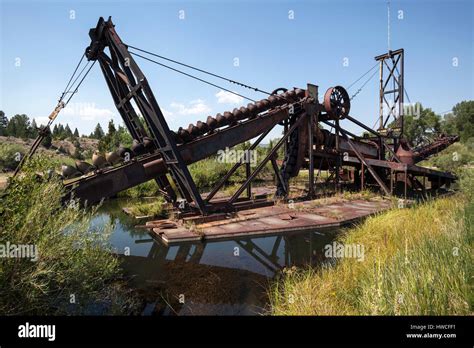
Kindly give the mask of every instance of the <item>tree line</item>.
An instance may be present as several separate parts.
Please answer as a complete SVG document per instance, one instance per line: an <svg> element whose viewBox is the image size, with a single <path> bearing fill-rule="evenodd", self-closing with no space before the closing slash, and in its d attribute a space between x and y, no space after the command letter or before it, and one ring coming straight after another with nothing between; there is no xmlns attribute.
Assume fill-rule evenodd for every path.
<svg viewBox="0 0 474 348"><path fill-rule="evenodd" d="M76 127L73 132L68 124L64 125L60 123L55 124L52 130L43 140L42 145L48 148L51 147L53 140L71 140L77 149L81 148L78 138L87 138L99 140L98 150L104 152L116 150L120 146L130 147L132 143L132 139L125 127L120 125L117 127L111 119L108 124L107 132L105 133L99 122L89 135L81 135ZM0 110L0 136L10 136L25 139L33 139L37 137L39 133L39 128L35 120L30 118L25 114L17 114L8 119L3 111Z"/></svg>
<svg viewBox="0 0 474 348"><path fill-rule="evenodd" d="M462 101L454 106L450 112L443 116L437 114L429 108L425 108L420 104L415 105L415 110L414 115L406 115L404 118L404 134L408 141L414 145L422 143L440 133L444 133L448 135L459 135L461 142L466 143L470 138L474 138L474 101Z"/></svg>
<svg viewBox="0 0 474 348"><path fill-rule="evenodd" d="M3 111L0 111L0 136L10 136L25 139L38 137L39 131L39 127L34 119L31 120L26 114L17 114L8 119ZM64 125L60 124L55 125L51 135L55 139L65 139L69 137L80 137L77 127L73 132L68 124Z"/></svg>
<svg viewBox="0 0 474 348"><path fill-rule="evenodd" d="M416 145L425 141L439 133L444 133L450 135L456 134L460 136L462 142L466 142L470 138L474 138L474 101L462 101L454 106L451 112L443 116L437 114L429 108L425 108L419 103L414 106L415 115L406 115L404 118L404 134L407 139L412 145ZM120 146L130 146L132 142L131 137L125 127L119 125L117 128L111 119L108 125L107 133L106 134L98 122L93 132L88 135L81 135L84 137L99 140L99 151L114 151ZM29 117L24 114L18 114L8 119L3 111L0 111L0 136L11 136L25 139L30 138L36 138L38 135L38 127L34 119L30 121ZM72 131L68 124L64 125L58 122L53 128L50 136L46 137L43 143L46 147L50 146L52 140L76 139L80 137L77 127ZM146 128L146 124L142 125Z"/></svg>

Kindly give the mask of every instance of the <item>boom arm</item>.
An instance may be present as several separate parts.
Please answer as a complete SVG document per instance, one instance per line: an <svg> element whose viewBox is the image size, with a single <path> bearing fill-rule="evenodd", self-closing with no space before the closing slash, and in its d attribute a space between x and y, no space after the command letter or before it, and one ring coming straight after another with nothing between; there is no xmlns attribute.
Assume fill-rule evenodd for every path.
<svg viewBox="0 0 474 348"><path fill-rule="evenodd" d="M133 138L142 143L147 135L140 123L139 117L133 107L132 101L136 104L151 134L149 136L153 142L155 149L161 156L182 197L189 202L194 202L202 214L206 214L206 208L186 165L178 150L174 137L168 126L146 78L116 32L111 17L106 21L101 17L98 22L96 28L90 30L91 43L86 51L86 55L89 60L98 60L115 104ZM169 200L176 203L176 195L172 189L165 175L158 175L156 180L161 189L166 192ZM104 52L107 47L109 51L109 56Z"/></svg>

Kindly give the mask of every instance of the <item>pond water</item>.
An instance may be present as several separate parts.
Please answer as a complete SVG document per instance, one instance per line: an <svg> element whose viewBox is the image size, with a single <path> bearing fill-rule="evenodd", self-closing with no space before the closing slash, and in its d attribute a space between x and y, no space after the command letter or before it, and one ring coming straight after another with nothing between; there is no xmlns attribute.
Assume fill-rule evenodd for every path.
<svg viewBox="0 0 474 348"><path fill-rule="evenodd" d="M92 222L95 227L113 221L114 227L110 241L120 256L126 276L131 279L130 284L142 296L146 303L142 315L256 315L264 312L268 305L267 292L270 282L284 267L312 265L317 266L324 262L324 245L332 242L338 231L291 233L281 235L205 242L190 243L168 246L153 238L146 230L135 227L140 221L130 217L122 211L122 207L127 206L131 200L119 199L105 202Z"/></svg>

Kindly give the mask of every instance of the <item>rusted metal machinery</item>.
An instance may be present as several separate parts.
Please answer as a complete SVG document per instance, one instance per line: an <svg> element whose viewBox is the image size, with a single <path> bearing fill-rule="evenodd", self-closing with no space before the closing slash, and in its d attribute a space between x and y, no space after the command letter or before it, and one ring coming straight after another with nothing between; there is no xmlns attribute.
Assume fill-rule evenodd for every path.
<svg viewBox="0 0 474 348"><path fill-rule="evenodd" d="M236 109L212 116L175 131L170 130L146 78L126 45L120 39L111 20L100 19L96 27L90 30L91 43L85 52L89 61L98 62L116 106L135 143L131 149L120 149L116 154L108 154L107 158L95 154L94 164L78 163L76 168L65 168L65 186L70 196L93 203L150 180L155 180L166 199L175 206L181 216L198 215L210 215L216 217L227 212L270 204L274 202L252 196L252 183L265 165L270 161L276 179L277 195L284 198L289 194L289 179L297 175L301 168L309 168L308 197L315 195L315 170L330 170L336 191L341 188L341 168L350 166L354 173L353 184L361 188L371 185L378 186L385 195L392 195L397 183L402 182L406 194L408 186L425 192L427 178L431 183L431 189L448 185L456 178L451 174L417 166L416 163L457 140L455 137L444 137L426 147L412 150L403 139L403 64L400 73L397 65L403 62L403 50L394 51L375 58L380 62L380 126L377 132L350 115L350 98L345 89L339 86L329 88L325 93L320 104L318 86L310 83L305 88L277 89L266 98ZM253 151L278 124L283 126L283 135L254 170L241 158L210 192L205 198L201 196L188 169L188 165L214 155L220 150L257 138L250 147ZM228 179L242 165L246 166L246 180L229 199L214 199L215 194L223 187ZM360 137L344 129L340 124L342 120L351 122L368 132L369 137ZM386 93L396 93L395 105L385 117L382 106ZM285 155L280 167L277 161L277 152L283 145ZM384 79L382 72L388 61L393 63L389 68L388 80ZM393 90L385 91L390 80L396 81ZM389 128L388 119L392 116L396 119L395 126ZM143 125L134 106L138 109L144 120ZM324 129L321 125L327 125L332 130ZM245 190L247 197L241 197ZM168 175L174 183L169 182Z"/></svg>

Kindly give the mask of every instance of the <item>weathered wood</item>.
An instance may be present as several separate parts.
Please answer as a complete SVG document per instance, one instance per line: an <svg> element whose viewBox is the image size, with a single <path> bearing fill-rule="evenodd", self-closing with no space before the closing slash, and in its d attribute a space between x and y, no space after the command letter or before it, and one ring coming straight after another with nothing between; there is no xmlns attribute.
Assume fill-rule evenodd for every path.
<svg viewBox="0 0 474 348"><path fill-rule="evenodd" d="M174 229L155 227L154 222L148 222L154 227L151 232L167 244L171 244L192 241L226 239L287 233L302 231L321 230L340 227L354 222L360 219L391 208L390 200L375 199L370 201L360 200L345 201L316 206L314 201L297 202L290 205L277 205L252 209L239 212L225 219L213 221L205 221L191 225L181 223Z"/></svg>

